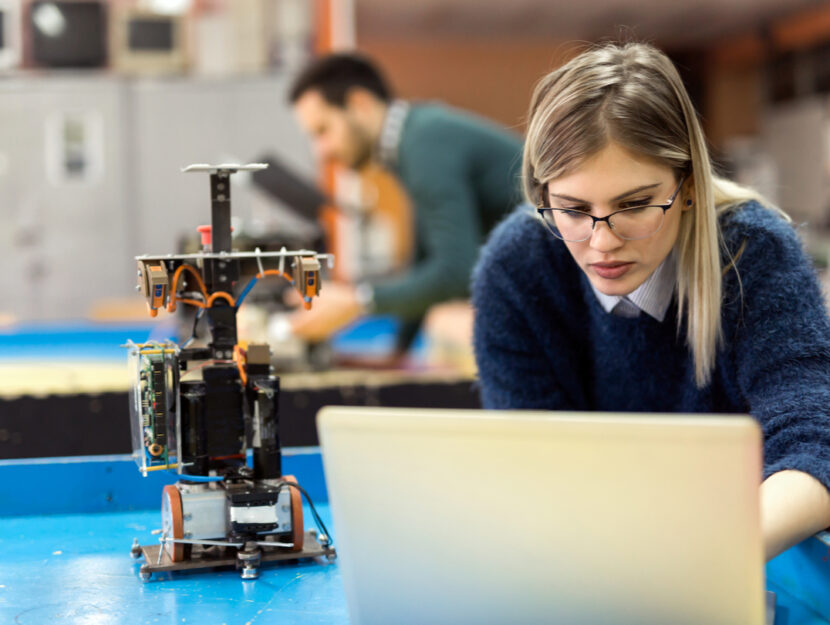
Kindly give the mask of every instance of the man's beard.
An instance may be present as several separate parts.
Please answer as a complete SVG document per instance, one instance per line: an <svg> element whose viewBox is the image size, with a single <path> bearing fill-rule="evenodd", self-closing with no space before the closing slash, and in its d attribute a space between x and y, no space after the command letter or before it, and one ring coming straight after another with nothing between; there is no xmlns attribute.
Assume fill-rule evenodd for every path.
<svg viewBox="0 0 830 625"><path fill-rule="evenodd" d="M371 161L374 154L374 143L371 139L366 131L356 124L351 123L351 132L354 149L348 167L355 170L359 170L365 167Z"/></svg>

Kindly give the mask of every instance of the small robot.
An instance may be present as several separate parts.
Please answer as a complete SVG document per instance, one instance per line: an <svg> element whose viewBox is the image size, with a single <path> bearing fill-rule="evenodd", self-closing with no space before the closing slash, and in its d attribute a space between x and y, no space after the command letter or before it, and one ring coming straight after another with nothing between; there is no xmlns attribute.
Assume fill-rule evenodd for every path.
<svg viewBox="0 0 830 625"><path fill-rule="evenodd" d="M137 257L138 290L146 297L151 317L164 307L172 313L180 302L197 308L192 337L180 346L171 341L126 344L133 382L130 402L133 454L144 477L151 471L175 471L179 481L162 489L162 534L158 545L141 545L135 540L130 554L146 558L138 573L145 582L156 572L236 565L244 579L257 578L261 562L323 557L333 559L337 556L326 529L307 494L291 475L282 475L278 420L279 378L271 374L271 354L267 344L240 344L237 339L236 312L256 283L270 276L288 280L299 292L307 309L321 290L321 262L333 263L333 256L306 250L269 252L232 251L230 178L236 171L260 171L266 164L188 165L183 171L210 174L211 226L200 226L203 250L192 254L145 255ZM204 347L190 347L198 322L206 317L210 331L210 342ZM240 277L240 262L255 260L258 271L240 290L234 288ZM319 530L304 530L302 495L306 498Z"/></svg>

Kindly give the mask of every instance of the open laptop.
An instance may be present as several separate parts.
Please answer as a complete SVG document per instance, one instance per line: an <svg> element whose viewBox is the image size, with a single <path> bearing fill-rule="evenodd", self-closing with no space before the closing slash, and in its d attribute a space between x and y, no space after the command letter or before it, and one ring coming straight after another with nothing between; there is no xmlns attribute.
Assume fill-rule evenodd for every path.
<svg viewBox="0 0 830 625"><path fill-rule="evenodd" d="M596 625L762 625L765 621L763 557L759 515L759 486L762 474L760 428L750 417L475 411L467 410L326 407L319 412L317 422L351 625L527 624Z"/></svg>

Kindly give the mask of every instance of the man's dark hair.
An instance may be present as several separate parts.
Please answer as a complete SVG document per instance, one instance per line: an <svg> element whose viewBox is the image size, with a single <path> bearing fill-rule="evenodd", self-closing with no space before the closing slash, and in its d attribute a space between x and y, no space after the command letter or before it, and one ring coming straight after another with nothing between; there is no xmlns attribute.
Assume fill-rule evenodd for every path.
<svg viewBox="0 0 830 625"><path fill-rule="evenodd" d="M329 104L344 108L348 91L352 88L359 87L367 90L386 103L392 98L391 92L378 67L366 57L358 54L339 53L325 56L315 60L302 71L293 82L289 94L289 100L293 104L309 90L318 90Z"/></svg>

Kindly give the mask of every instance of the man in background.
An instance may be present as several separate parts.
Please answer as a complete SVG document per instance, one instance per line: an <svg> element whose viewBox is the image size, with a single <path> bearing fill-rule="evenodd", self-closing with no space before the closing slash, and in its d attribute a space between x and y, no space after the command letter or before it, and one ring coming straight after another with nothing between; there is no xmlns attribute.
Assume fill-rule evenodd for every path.
<svg viewBox="0 0 830 625"><path fill-rule="evenodd" d="M519 137L484 119L435 103L414 103L395 98L377 67L366 57L355 54L334 54L314 60L294 81L289 96L299 123L310 137L318 157L358 171L374 160L397 176L411 199L414 215L414 257L411 265L401 274L362 284L327 283L313 309L293 319L295 334L312 341L321 340L361 316L369 313L394 315L403 322L401 349L411 340L430 305L469 296L470 274L480 246L493 226L521 200L519 178L522 145Z"/></svg>

